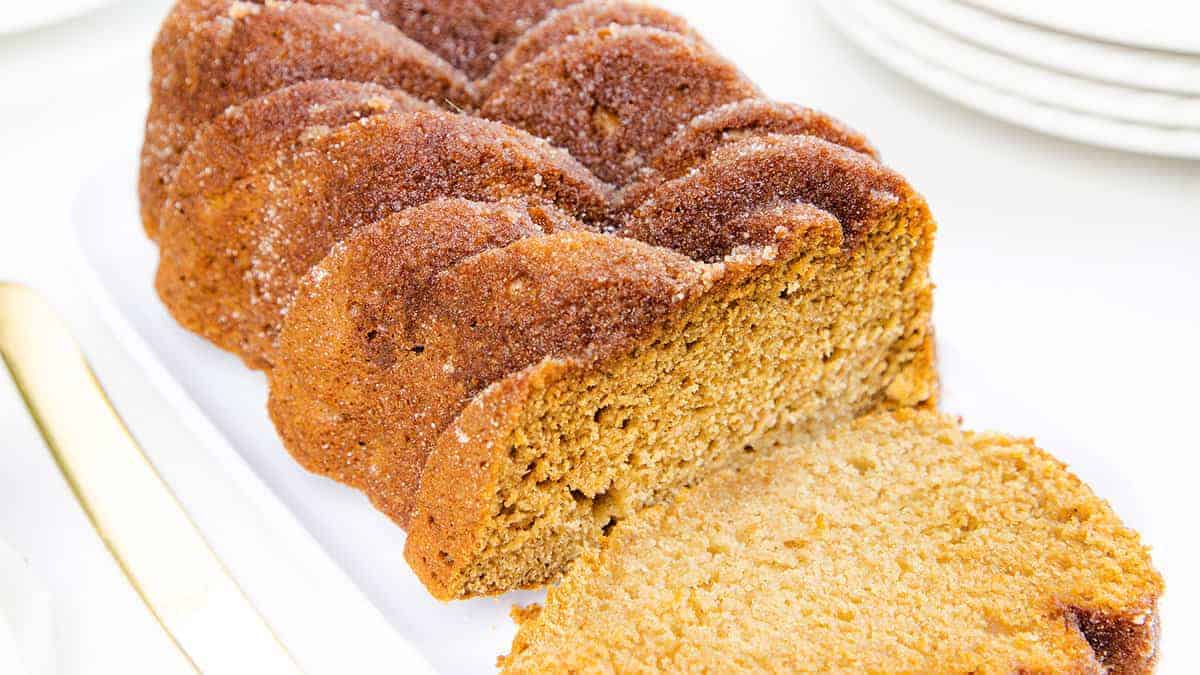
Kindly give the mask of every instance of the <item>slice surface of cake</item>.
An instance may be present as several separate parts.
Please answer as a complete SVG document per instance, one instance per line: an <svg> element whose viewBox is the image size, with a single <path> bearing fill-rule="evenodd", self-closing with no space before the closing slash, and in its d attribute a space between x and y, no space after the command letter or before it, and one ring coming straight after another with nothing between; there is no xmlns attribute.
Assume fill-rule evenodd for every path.
<svg viewBox="0 0 1200 675"><path fill-rule="evenodd" d="M908 410L873 414L799 444L782 447L748 465L719 472L669 503L617 524L600 552L583 557L549 594L545 607L517 613L523 623L502 668L506 672L1029 672L1144 673L1154 666L1157 632L1156 602L1163 586L1136 534L1122 525L1110 509L1060 463L1028 441L995 434L963 432L952 418Z"/></svg>

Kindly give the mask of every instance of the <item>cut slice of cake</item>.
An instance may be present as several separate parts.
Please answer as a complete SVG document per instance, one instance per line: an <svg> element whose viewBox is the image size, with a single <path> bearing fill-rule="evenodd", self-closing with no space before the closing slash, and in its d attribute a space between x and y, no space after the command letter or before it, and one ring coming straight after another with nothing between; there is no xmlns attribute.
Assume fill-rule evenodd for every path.
<svg viewBox="0 0 1200 675"><path fill-rule="evenodd" d="M600 549L577 561L559 585L550 589L545 608L515 612L521 623L511 654L501 660L504 672L963 672L986 673L1038 672L1139 673L1150 671L1156 658L1157 625L1156 602L1164 587L1136 533L1125 527L1107 505L1058 462L1028 440L987 433L963 432L952 417L907 410L877 413L714 475L676 500L617 524Z"/></svg>

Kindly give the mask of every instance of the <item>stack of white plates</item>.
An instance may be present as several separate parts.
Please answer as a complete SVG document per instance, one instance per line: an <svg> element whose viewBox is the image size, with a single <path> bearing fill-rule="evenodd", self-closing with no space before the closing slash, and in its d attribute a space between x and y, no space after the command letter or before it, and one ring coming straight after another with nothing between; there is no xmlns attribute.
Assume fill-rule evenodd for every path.
<svg viewBox="0 0 1200 675"><path fill-rule="evenodd" d="M1053 135L1102 146L1166 156L1200 158L1200 2L1173 0L1141 0L1136 3L1109 3L1032 0L822 0L828 16L854 43L893 69L944 96L988 114Z"/></svg>

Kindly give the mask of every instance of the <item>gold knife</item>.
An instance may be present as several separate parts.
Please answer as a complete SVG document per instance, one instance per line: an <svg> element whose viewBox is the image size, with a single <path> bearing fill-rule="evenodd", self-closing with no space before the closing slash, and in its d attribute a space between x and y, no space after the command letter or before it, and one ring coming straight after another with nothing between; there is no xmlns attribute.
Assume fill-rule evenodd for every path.
<svg viewBox="0 0 1200 675"><path fill-rule="evenodd" d="M94 526L134 588L177 647L197 671L207 673L297 673L301 671L269 626L237 585L124 426L64 324L42 298L24 286L0 282L0 353L45 441Z"/></svg>

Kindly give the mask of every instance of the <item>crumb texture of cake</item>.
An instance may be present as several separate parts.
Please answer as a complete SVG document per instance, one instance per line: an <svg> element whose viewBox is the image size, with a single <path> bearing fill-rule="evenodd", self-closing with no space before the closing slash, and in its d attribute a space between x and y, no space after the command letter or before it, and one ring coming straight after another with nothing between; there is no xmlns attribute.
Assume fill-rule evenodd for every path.
<svg viewBox="0 0 1200 675"><path fill-rule="evenodd" d="M520 626L510 654L500 660L505 673L818 672L1056 672L1133 674L1152 671L1159 632L1156 603L1164 587L1137 535L1063 465L1025 439L962 431L951 417L906 409L873 414L715 474L668 503L617 524L600 551L587 554L548 595L545 606L514 612Z"/></svg>

